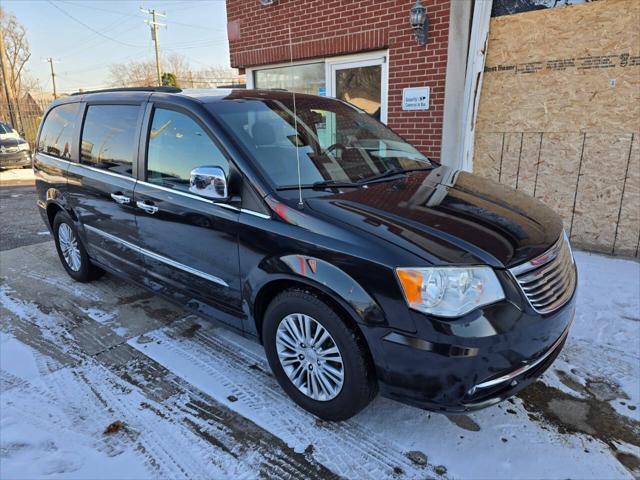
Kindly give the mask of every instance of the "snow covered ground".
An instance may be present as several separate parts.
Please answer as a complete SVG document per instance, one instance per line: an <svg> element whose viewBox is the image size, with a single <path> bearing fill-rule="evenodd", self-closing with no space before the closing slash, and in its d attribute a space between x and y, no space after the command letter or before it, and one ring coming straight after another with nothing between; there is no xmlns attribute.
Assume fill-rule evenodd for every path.
<svg viewBox="0 0 640 480"><path fill-rule="evenodd" d="M380 397L351 421L332 424L320 421L290 403L271 375L261 347L223 329L219 329L139 289L108 276L87 286L72 282L59 265L51 242L0 252L0 478L318 478L586 478L601 479L634 478L640 471L640 263L577 252L580 286L576 319L562 354L542 379L508 402L470 415L452 417L421 411Z"/></svg>

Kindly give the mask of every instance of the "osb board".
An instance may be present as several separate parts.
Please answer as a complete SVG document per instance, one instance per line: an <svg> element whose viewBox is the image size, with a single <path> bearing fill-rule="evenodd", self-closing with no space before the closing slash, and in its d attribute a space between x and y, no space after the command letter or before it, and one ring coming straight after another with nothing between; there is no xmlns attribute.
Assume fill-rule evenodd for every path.
<svg viewBox="0 0 640 480"><path fill-rule="evenodd" d="M522 133L522 146L519 161L519 165L517 183L517 189L522 191L532 196L534 195L536 187L536 183L538 171L538 163L540 159L540 152L542 133Z"/></svg>
<svg viewBox="0 0 640 480"><path fill-rule="evenodd" d="M502 152L500 176L500 183L516 188L518 173L520 162L520 155L522 143L522 133L506 133L504 136Z"/></svg>
<svg viewBox="0 0 640 480"><path fill-rule="evenodd" d="M640 8L640 0L605 0L563 8L542 10L491 19L487 56L476 129L481 132L631 132L640 130Z"/></svg>
<svg viewBox="0 0 640 480"><path fill-rule="evenodd" d="M501 133L491 133L477 132L475 137L474 156L474 171L487 178L497 181L499 181L500 166L502 155L503 139L504 135Z"/></svg>
<svg viewBox="0 0 640 480"><path fill-rule="evenodd" d="M557 212L563 218L566 231L570 230L578 176L584 138L584 134L576 133L544 133L542 140L538 170L538 179L536 189L536 197Z"/></svg>
<svg viewBox="0 0 640 480"><path fill-rule="evenodd" d="M580 245L591 250L612 253L615 240L616 232L632 139L632 134L620 134L616 135L587 133L585 137L576 200L571 236Z"/></svg>
<svg viewBox="0 0 640 480"><path fill-rule="evenodd" d="M615 242L614 253L621 255L637 256L639 254L638 249L640 241L640 132L633 133L633 141L629 159L629 163L623 188L624 190L620 215Z"/></svg>

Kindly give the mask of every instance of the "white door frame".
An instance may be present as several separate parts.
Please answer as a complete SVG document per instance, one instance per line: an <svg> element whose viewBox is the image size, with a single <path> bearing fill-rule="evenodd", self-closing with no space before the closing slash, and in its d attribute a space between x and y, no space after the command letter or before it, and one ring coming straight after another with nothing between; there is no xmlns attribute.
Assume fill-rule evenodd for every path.
<svg viewBox="0 0 640 480"><path fill-rule="evenodd" d="M381 65L381 122L387 123L388 99L388 71L389 57L388 50L384 50L343 56L287 62L283 62L256 67L246 68L246 78L247 88L251 89L255 88L254 77L254 72L259 70L290 66L323 63L325 64L325 75L326 95L330 97L335 97L335 70L345 68L349 68L366 66Z"/></svg>
<svg viewBox="0 0 640 480"><path fill-rule="evenodd" d="M336 74L337 70L381 65L381 105L380 118L382 123L387 123L388 98L388 54L385 50L384 52L376 52L325 59L325 76L327 92L327 96L336 98Z"/></svg>
<svg viewBox="0 0 640 480"><path fill-rule="evenodd" d="M476 121L482 86L483 75L488 45L491 12L493 0L475 1L472 22L472 26L465 80L463 124L463 142L459 168L469 171L473 171L473 161Z"/></svg>

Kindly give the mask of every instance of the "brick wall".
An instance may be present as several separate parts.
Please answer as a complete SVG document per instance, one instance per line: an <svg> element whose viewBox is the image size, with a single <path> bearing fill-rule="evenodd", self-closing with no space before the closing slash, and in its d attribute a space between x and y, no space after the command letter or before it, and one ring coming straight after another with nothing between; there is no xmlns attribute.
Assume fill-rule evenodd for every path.
<svg viewBox="0 0 640 480"><path fill-rule="evenodd" d="M388 125L432 158L439 160L442 132L450 0L424 0L430 25L427 46L419 46L415 40L407 18L414 0L278 0L274 6L260 7L258 0L227 0L227 15L230 26L230 54L232 67L242 68L290 61L289 32L290 26L293 46L293 60L300 60L335 56L374 50L389 49L388 121ZM402 88L417 86L431 86L430 109L424 112L407 112L401 110Z"/></svg>

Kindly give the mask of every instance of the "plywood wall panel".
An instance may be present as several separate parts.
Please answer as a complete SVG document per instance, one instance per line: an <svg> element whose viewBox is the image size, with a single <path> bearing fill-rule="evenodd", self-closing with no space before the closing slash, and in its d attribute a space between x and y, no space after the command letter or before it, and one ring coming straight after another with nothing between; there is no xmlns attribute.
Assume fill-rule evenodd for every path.
<svg viewBox="0 0 640 480"><path fill-rule="evenodd" d="M613 135L588 133L586 134L579 179L574 217L571 232L572 241L591 250L612 253L616 232L616 227L622 199L622 193L631 146L632 134Z"/></svg>
<svg viewBox="0 0 640 480"><path fill-rule="evenodd" d="M542 139L536 197L560 214L563 219L566 230L569 231L571 226L573 207L584 138L584 134L576 133L545 133Z"/></svg>
<svg viewBox="0 0 640 480"><path fill-rule="evenodd" d="M524 133L522 137L522 146L519 161L519 169L517 183L517 189L523 191L528 194L533 196L535 191L535 187L538 170L538 164L540 157L540 152L542 133Z"/></svg>
<svg viewBox="0 0 640 480"><path fill-rule="evenodd" d="M614 254L633 256L639 255L638 248L640 241L640 132L633 133L633 141L630 153L622 202L614 249Z"/></svg>
<svg viewBox="0 0 640 480"><path fill-rule="evenodd" d="M476 134L474 150L474 170L478 172L481 176L497 181L499 180L500 166L501 162L504 134L500 133L482 132Z"/></svg>
<svg viewBox="0 0 640 480"><path fill-rule="evenodd" d="M539 198L562 216L568 231L573 225L572 240L576 245L604 252L639 256L640 227L640 150L635 141L640 129L640 0L603 0L574 6L533 11L491 19L485 70L476 126L476 154L474 158L474 172L500 181ZM520 152L516 156L519 134ZM580 182L577 177L582 161ZM625 143L628 149L624 156Z"/></svg>
<svg viewBox="0 0 640 480"><path fill-rule="evenodd" d="M632 132L640 129L640 23L640 0L608 0L558 9L551 9L500 17L491 19L487 58L476 129L480 131L507 132Z"/></svg>
<svg viewBox="0 0 640 480"><path fill-rule="evenodd" d="M502 150L502 156L500 174L500 183L516 188L520 158L520 154L522 143L522 133L506 133L504 137L504 142Z"/></svg>

